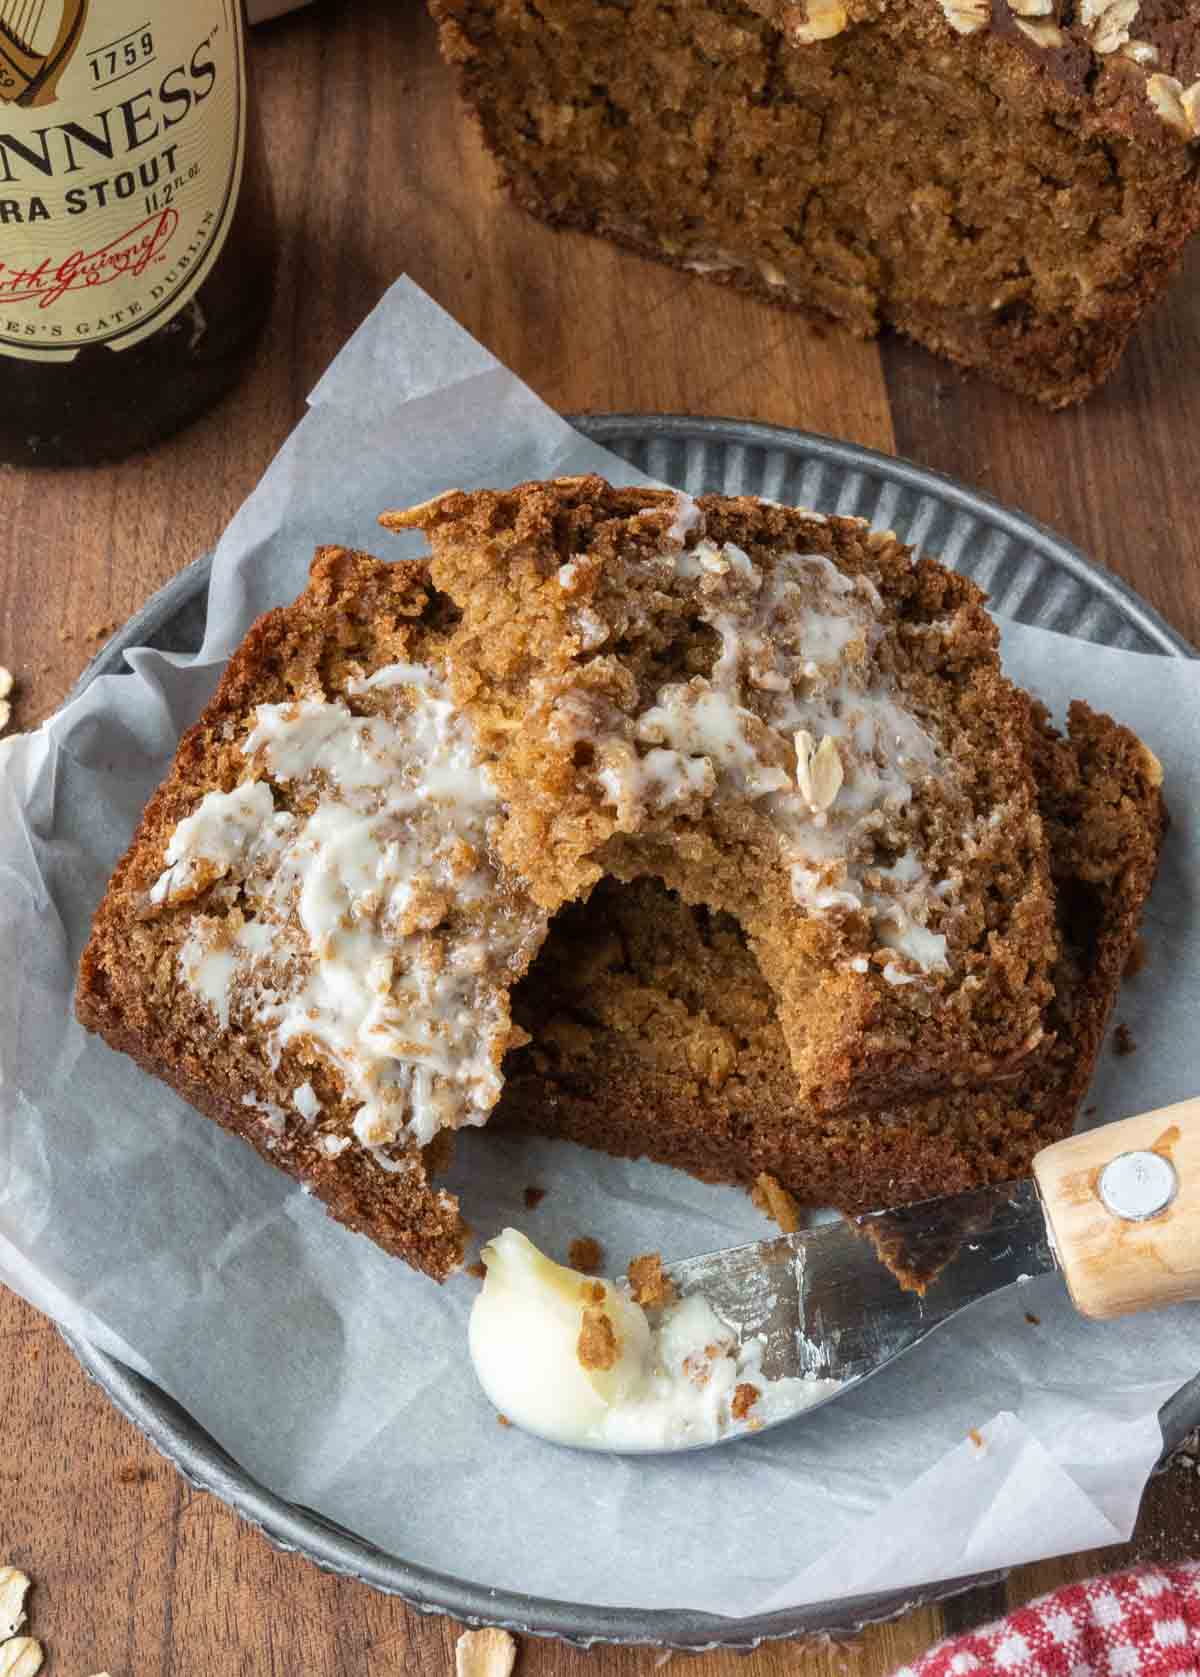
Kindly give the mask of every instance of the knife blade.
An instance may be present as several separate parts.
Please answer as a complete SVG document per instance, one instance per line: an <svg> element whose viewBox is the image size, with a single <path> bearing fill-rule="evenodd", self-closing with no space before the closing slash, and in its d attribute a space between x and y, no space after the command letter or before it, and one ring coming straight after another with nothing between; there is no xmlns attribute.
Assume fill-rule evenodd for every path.
<svg viewBox="0 0 1200 1677"><path fill-rule="evenodd" d="M743 1341L760 1336L765 1342L763 1373L769 1378L814 1377L842 1382L838 1395L896 1359L960 1310L995 1291L1054 1270L1058 1263L1040 1196L1033 1181L1021 1181L915 1204L897 1211L878 1211L765 1241L689 1258L666 1267L681 1296L700 1292Z"/></svg>

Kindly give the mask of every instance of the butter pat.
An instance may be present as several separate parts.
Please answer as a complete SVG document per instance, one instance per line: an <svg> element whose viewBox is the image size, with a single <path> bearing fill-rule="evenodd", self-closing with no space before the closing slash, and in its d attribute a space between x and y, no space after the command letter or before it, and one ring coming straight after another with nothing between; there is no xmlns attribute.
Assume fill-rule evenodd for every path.
<svg viewBox="0 0 1200 1677"><path fill-rule="evenodd" d="M694 1294L647 1314L621 1285L594 1279L549 1260L520 1232L507 1228L482 1251L487 1277L470 1319L469 1340L474 1369L488 1398L510 1422L550 1442L579 1448L635 1453L694 1447L758 1428L822 1401L838 1389L835 1381L764 1378L761 1369L764 1346L760 1338L741 1343L703 1296Z"/></svg>
<svg viewBox="0 0 1200 1677"><path fill-rule="evenodd" d="M613 1408L640 1397L649 1379L651 1332L645 1312L611 1285L548 1260L525 1236L510 1227L482 1250L487 1279L472 1311L469 1330L470 1352L477 1376L490 1400L509 1421L550 1441L570 1445L586 1444ZM603 1336L602 1317L610 1326L615 1356L609 1367L593 1357L589 1368L580 1359L580 1343L589 1324Z"/></svg>

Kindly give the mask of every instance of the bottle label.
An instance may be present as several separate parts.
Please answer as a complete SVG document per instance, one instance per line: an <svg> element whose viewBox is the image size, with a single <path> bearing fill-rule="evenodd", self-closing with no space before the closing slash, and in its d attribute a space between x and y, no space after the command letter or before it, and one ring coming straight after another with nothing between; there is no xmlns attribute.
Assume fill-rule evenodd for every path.
<svg viewBox="0 0 1200 1677"><path fill-rule="evenodd" d="M92 343L122 351L155 333L192 303L225 243L238 201L245 150L246 77L241 0L0 0L0 354L36 361L68 361Z"/></svg>

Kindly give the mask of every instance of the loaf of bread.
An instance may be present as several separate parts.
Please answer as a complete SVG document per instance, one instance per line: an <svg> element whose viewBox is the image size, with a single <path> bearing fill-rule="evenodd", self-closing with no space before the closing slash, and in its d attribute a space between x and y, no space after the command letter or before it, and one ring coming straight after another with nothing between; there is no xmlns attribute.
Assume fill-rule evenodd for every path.
<svg viewBox="0 0 1200 1677"><path fill-rule="evenodd" d="M955 361L1054 408L1081 400L1111 372L1140 316L1162 289L1200 218L1200 18L1193 0L720 0L538 0L430 0L447 58L516 202L554 225L605 235L637 251L871 337L888 325Z"/></svg>
<svg viewBox="0 0 1200 1677"><path fill-rule="evenodd" d="M304 595L255 624L149 806L98 910L79 976L82 1021L306 1185L343 1221L437 1278L462 1261L464 1230L454 1198L436 1186L457 1129L501 1116L617 1152L644 1153L710 1177L747 1182L766 1170L807 1199L852 1207L951 1189L1024 1167L1031 1149L1071 1123L1157 857L1162 815L1153 757L1128 733L1079 709L1064 743L999 671L995 630L974 585L863 525L754 501L625 489L587 477L444 498L383 520L430 533L432 559L392 564L337 548L319 554Z"/></svg>

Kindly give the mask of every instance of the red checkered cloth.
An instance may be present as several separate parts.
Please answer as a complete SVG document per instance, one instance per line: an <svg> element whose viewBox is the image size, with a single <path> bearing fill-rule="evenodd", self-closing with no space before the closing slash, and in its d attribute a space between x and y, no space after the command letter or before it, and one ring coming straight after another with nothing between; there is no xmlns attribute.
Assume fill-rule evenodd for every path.
<svg viewBox="0 0 1200 1677"><path fill-rule="evenodd" d="M1171 1567L1139 1569L1069 1585L1016 1610L1010 1616L975 1631L938 1644L921 1659L895 1673L895 1677L1200 1677L1200 1561Z"/></svg>

